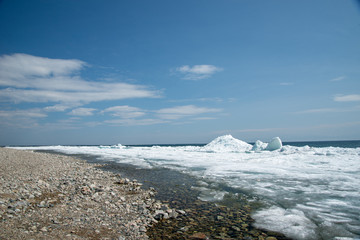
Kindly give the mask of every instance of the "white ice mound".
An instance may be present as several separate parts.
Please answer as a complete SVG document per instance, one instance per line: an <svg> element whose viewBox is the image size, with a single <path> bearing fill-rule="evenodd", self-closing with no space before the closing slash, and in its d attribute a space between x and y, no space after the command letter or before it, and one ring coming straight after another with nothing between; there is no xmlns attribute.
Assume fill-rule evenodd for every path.
<svg viewBox="0 0 360 240"><path fill-rule="evenodd" d="M262 151L267 147L267 143L265 143L261 142L263 141L257 140L254 144L251 150L252 151L253 151L257 152Z"/></svg>
<svg viewBox="0 0 360 240"><path fill-rule="evenodd" d="M219 152L243 152L248 151L253 146L245 142L235 138L230 135L226 135L218 137L202 148L206 151Z"/></svg>
<svg viewBox="0 0 360 240"><path fill-rule="evenodd" d="M270 143L269 143L265 149L265 150L272 151L277 150L282 148L282 142L280 138L278 137L276 137L272 139Z"/></svg>
<svg viewBox="0 0 360 240"><path fill-rule="evenodd" d="M268 151L272 151L277 150L282 148L282 142L280 138L279 137L275 137L269 142L271 143L263 143L262 141L258 140L255 142L251 149L251 151L258 152L264 151L264 150Z"/></svg>

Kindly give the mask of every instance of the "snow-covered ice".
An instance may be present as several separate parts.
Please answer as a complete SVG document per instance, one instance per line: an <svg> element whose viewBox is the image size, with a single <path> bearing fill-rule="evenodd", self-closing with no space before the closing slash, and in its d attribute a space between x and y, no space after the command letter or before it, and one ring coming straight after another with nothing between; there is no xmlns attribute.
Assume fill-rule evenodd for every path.
<svg viewBox="0 0 360 240"><path fill-rule="evenodd" d="M88 154L97 156L101 159L131 164L144 168L163 167L182 171L198 177L203 181L218 182L245 192L251 192L264 202L266 207L255 212L253 216L257 226L276 231L280 231L295 239L319 239L360 238L360 148L323 147L319 148L306 146L302 147L283 145L280 138L275 138L268 143L258 141L252 145L228 135L217 138L205 146L165 146L133 147L120 145L110 146L59 146L27 147L36 150L53 150L69 154ZM204 184L202 198L209 201L221 198L226 192Z"/></svg>

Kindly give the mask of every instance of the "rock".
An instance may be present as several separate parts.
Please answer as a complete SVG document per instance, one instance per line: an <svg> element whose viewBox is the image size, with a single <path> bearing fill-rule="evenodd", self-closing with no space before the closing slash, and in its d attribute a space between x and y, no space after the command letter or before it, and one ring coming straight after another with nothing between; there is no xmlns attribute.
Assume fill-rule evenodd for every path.
<svg viewBox="0 0 360 240"><path fill-rule="evenodd" d="M236 226L232 226L231 228L236 231L240 232L242 230L240 228Z"/></svg>
<svg viewBox="0 0 360 240"><path fill-rule="evenodd" d="M190 238L190 239L201 240L205 240L210 239L203 233L195 233L191 235Z"/></svg>
<svg viewBox="0 0 360 240"><path fill-rule="evenodd" d="M89 187L87 186L83 186L83 188L82 186L80 190L83 195L90 195L91 193L91 191Z"/></svg>
<svg viewBox="0 0 360 240"><path fill-rule="evenodd" d="M156 210L153 216L155 220L159 221L160 220L165 219L169 219L169 214L166 212L162 210Z"/></svg>
<svg viewBox="0 0 360 240"><path fill-rule="evenodd" d="M187 213L183 210L176 210L179 214L184 215Z"/></svg>
<svg viewBox="0 0 360 240"><path fill-rule="evenodd" d="M9 209L8 208L7 213L11 214L15 214L16 213L15 210Z"/></svg>
<svg viewBox="0 0 360 240"><path fill-rule="evenodd" d="M168 211L169 210L169 206L164 204L165 205L162 205L160 209L164 211Z"/></svg>
<svg viewBox="0 0 360 240"><path fill-rule="evenodd" d="M49 186L49 184L44 181L40 179L38 181L38 186L41 187L48 188Z"/></svg>
<svg viewBox="0 0 360 240"><path fill-rule="evenodd" d="M268 237L264 240L277 240L277 238L273 237Z"/></svg>
<svg viewBox="0 0 360 240"><path fill-rule="evenodd" d="M176 210L170 210L169 212L168 210L169 217L172 218L177 218L179 215Z"/></svg>
<svg viewBox="0 0 360 240"><path fill-rule="evenodd" d="M189 230L191 228L189 226L185 226L185 227L180 228L180 232L181 231L185 232Z"/></svg>
<svg viewBox="0 0 360 240"><path fill-rule="evenodd" d="M41 201L40 204L36 205L40 208L46 208L49 206L44 202L46 201Z"/></svg>

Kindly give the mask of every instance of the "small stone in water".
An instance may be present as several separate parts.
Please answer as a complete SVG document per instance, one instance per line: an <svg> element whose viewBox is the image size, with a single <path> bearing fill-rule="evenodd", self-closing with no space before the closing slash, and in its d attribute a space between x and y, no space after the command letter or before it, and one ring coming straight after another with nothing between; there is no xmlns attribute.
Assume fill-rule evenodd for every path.
<svg viewBox="0 0 360 240"><path fill-rule="evenodd" d="M200 240L204 240L209 239L204 233L194 233L194 234L190 236L190 239Z"/></svg>

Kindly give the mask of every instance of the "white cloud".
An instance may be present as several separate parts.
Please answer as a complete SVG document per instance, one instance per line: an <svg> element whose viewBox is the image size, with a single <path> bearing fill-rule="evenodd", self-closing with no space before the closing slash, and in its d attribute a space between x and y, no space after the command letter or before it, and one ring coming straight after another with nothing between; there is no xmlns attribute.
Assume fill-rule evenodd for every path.
<svg viewBox="0 0 360 240"><path fill-rule="evenodd" d="M131 107L126 105L122 106L118 106L110 107L102 111L103 113L108 112L110 112L112 116L124 118L136 118L145 115L144 111L140 109L135 107Z"/></svg>
<svg viewBox="0 0 360 240"><path fill-rule="evenodd" d="M156 111L156 112L161 118L166 119L178 119L184 117L202 114L207 113L213 113L222 111L221 109L213 108L209 108L199 107L192 105L186 105L184 106L180 106L169 108L164 108Z"/></svg>
<svg viewBox="0 0 360 240"><path fill-rule="evenodd" d="M71 112L67 113L70 115L79 116L92 116L94 111L98 110L97 109L91 108L77 108L75 110L74 108Z"/></svg>
<svg viewBox="0 0 360 240"><path fill-rule="evenodd" d="M295 114L303 114L320 113L326 113L339 112L340 110L341 109L331 108L319 108L317 109L311 109L295 112Z"/></svg>
<svg viewBox="0 0 360 240"><path fill-rule="evenodd" d="M79 60L70 59L70 60L44 58L25 54L14 54L12 55L4 55L0 57L0 87L7 87L0 90L0 100L6 101L23 102L45 102L76 103L85 103L109 100L116 100L132 98L150 98L159 97L159 92L149 90L146 86L117 82L104 82L84 81L77 73L87 64Z"/></svg>
<svg viewBox="0 0 360 240"><path fill-rule="evenodd" d="M107 123L114 125L125 126L139 126L152 125L157 124L168 123L168 121L160 119L116 119L114 120L109 120L104 122Z"/></svg>
<svg viewBox="0 0 360 240"><path fill-rule="evenodd" d="M341 81L345 79L347 77L345 76L341 76L334 78L330 80L332 82Z"/></svg>
<svg viewBox="0 0 360 240"><path fill-rule="evenodd" d="M0 117L3 118L7 118L7 119L16 117L35 118L41 118L46 117L48 116L39 109L28 109L26 110L20 110L4 111L0 111Z"/></svg>
<svg viewBox="0 0 360 240"><path fill-rule="evenodd" d="M210 97L208 98L195 98L183 99L169 100L169 102L175 102L179 103L184 102L215 102L219 103L224 102L233 102L237 100L234 98L226 98L214 97Z"/></svg>
<svg viewBox="0 0 360 240"><path fill-rule="evenodd" d="M214 120L218 118L210 117L197 117L199 118L194 118L194 120Z"/></svg>
<svg viewBox="0 0 360 240"><path fill-rule="evenodd" d="M145 89L145 87L139 85L135 85L124 83L98 83L98 88L93 90L83 91L54 91L50 90L30 89L19 89L9 88L0 90L0 99L9 100L16 102L51 102L74 103L86 103L102 101L109 100L117 100L133 98L152 98L157 97L156 93Z"/></svg>
<svg viewBox="0 0 360 240"><path fill-rule="evenodd" d="M207 113L213 113L222 111L221 109L197 107L192 105L180 106L169 108L165 108L155 111L145 110L135 107L125 105L123 106L116 106L107 108L100 113L110 113L114 117L119 117L116 119L104 121L106 123L114 125L129 126L150 125L166 123L171 123L171 120L176 120L181 118L194 116ZM213 117L197 117L192 120L205 120L214 119ZM152 118L141 118L147 114L151 115L155 114L156 116Z"/></svg>
<svg viewBox="0 0 360 240"><path fill-rule="evenodd" d="M29 128L38 126L38 119L44 118L47 117L47 114L43 113L41 109L35 108L34 109L20 110L10 110L8 111L0 110L0 126L3 125L9 126L17 128Z"/></svg>
<svg viewBox="0 0 360 240"><path fill-rule="evenodd" d="M355 112L360 111L360 106L351 106L353 107L349 107L345 108L344 107L340 108L323 108L311 109L295 112L293 113L296 114L310 114L327 113L340 113L351 112Z"/></svg>
<svg viewBox="0 0 360 240"><path fill-rule="evenodd" d="M213 65L196 65L192 66L192 67L188 65L186 65L176 68L176 71L182 74L183 74L183 79L190 80L198 80L208 78L210 77L217 72L221 71L224 69L215 66Z"/></svg>
<svg viewBox="0 0 360 240"><path fill-rule="evenodd" d="M0 56L0 84L13 86L24 87L31 85L31 81L23 81L23 77L30 78L35 78L38 76L46 77L57 76L69 75L79 70L86 65L83 61L78 60L74 60L52 59L24 54L18 54Z"/></svg>
<svg viewBox="0 0 360 240"><path fill-rule="evenodd" d="M360 95L358 94L353 94L351 95L339 95L334 97L334 101L341 102L347 102L360 101Z"/></svg>
<svg viewBox="0 0 360 240"><path fill-rule="evenodd" d="M72 104L57 104L52 106L48 106L44 108L44 111L49 112L63 112L68 109L76 107L77 107L82 104L79 104L74 103Z"/></svg>

